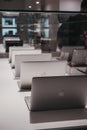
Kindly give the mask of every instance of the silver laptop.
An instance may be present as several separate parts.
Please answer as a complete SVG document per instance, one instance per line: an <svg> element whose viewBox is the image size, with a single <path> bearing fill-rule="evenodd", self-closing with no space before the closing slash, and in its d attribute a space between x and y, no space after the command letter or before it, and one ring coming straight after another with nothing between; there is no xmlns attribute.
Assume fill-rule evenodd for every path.
<svg viewBox="0 0 87 130"><path fill-rule="evenodd" d="M69 52L67 53L72 54L73 52L73 50L78 49L83 49L85 47L83 46L63 46L62 48L62 52L66 52L64 53Z"/></svg>
<svg viewBox="0 0 87 130"><path fill-rule="evenodd" d="M41 77L56 76L65 75L67 61L63 60L65 61L33 61L29 62L31 61L26 61L22 62L21 66L20 75L20 83L19 87L20 89L24 89L29 88L29 90L32 86L31 87L32 82L32 78L35 77Z"/></svg>
<svg viewBox="0 0 87 130"><path fill-rule="evenodd" d="M32 80L32 86L31 93L31 97L25 97L25 100L28 107L30 111L42 111L49 110L66 109L81 108L85 108L87 103L87 76L54 76L52 77L34 77Z"/></svg>
<svg viewBox="0 0 87 130"><path fill-rule="evenodd" d="M76 49L73 51L72 62L73 63L77 65L85 65L86 63L87 53L87 49Z"/></svg>

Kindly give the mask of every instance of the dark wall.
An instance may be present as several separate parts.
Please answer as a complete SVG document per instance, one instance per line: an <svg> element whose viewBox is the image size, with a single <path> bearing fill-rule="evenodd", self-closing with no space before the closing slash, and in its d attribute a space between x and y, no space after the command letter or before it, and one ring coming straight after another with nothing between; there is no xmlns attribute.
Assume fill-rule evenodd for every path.
<svg viewBox="0 0 87 130"><path fill-rule="evenodd" d="M24 9L24 0L0 0L0 9L9 9L14 10L17 9L15 10Z"/></svg>

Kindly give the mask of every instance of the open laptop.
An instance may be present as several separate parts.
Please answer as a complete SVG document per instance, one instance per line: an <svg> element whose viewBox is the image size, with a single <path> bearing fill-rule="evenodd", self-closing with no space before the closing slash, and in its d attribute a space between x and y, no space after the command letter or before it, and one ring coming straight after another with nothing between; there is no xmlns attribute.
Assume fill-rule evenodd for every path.
<svg viewBox="0 0 87 130"><path fill-rule="evenodd" d="M32 111L42 111L49 110L66 109L81 108L85 108L85 107L87 103L87 76L54 76L52 77L34 77L32 80L32 86L31 93L31 97L25 97L25 101L27 105L29 110Z"/></svg>
<svg viewBox="0 0 87 130"><path fill-rule="evenodd" d="M75 49L73 52L72 61L71 62L77 65L85 65L86 63L87 53L87 49Z"/></svg>
<svg viewBox="0 0 87 130"><path fill-rule="evenodd" d="M20 83L19 88L22 89L27 89L25 88L29 89L33 86L31 86L32 82L32 78L35 77L41 77L56 76L65 75L67 61L63 60L65 61L55 61L51 60L53 61L49 60L51 61L26 61L22 62L21 66L20 75Z"/></svg>
<svg viewBox="0 0 87 130"><path fill-rule="evenodd" d="M65 53L67 53L72 54L73 52L73 50L78 49L84 49L84 46L63 46L61 51Z"/></svg>

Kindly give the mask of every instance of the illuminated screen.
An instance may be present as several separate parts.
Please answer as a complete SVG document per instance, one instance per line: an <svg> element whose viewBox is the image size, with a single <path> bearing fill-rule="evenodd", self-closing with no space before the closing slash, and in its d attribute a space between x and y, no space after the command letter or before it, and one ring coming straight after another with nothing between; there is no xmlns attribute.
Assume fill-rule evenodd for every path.
<svg viewBox="0 0 87 130"><path fill-rule="evenodd" d="M16 21L15 18L3 17L2 20L2 27L17 27Z"/></svg>
<svg viewBox="0 0 87 130"><path fill-rule="evenodd" d="M2 29L2 36L12 35L16 35L17 31L17 29Z"/></svg>

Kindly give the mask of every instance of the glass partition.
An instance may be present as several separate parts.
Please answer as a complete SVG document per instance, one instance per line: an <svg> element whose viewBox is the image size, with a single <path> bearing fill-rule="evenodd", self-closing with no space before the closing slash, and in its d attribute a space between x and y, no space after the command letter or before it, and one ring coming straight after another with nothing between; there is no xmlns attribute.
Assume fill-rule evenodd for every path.
<svg viewBox="0 0 87 130"><path fill-rule="evenodd" d="M33 10L27 11L11 11L7 10L9 11L1 11L0 14L1 19L0 24L1 31L0 32L0 43L3 43L3 39L6 37L20 37L21 40L23 40L23 45L26 44L30 46L35 46L36 48L40 48L44 51L42 52L53 52L57 51L58 47L60 49L64 46L86 46L87 28L87 14L82 12L78 12L60 11L31 11Z"/></svg>

